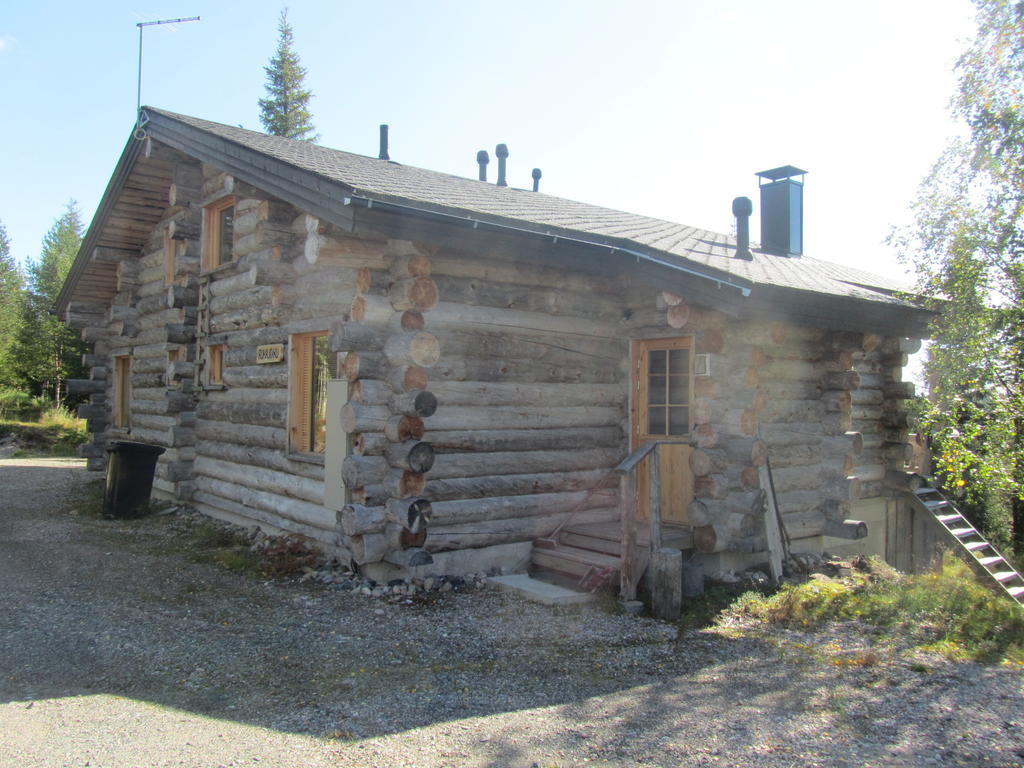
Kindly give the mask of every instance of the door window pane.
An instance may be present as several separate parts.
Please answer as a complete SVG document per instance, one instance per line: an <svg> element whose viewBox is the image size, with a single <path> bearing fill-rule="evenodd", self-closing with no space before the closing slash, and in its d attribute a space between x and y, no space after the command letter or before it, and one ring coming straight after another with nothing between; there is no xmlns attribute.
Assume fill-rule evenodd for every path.
<svg viewBox="0 0 1024 768"><path fill-rule="evenodd" d="M656 374L665 374L666 370L666 350L652 350L649 354L649 373L653 375Z"/></svg>
<svg viewBox="0 0 1024 768"><path fill-rule="evenodd" d="M326 405L327 384L331 375L329 338L326 334L313 338L312 372L311 381L312 386L310 414L311 418L310 430L311 440L311 450L316 453L324 453L326 442Z"/></svg>
<svg viewBox="0 0 1024 768"><path fill-rule="evenodd" d="M689 431L689 407L669 407L669 425L668 434L673 436L686 435Z"/></svg>
<svg viewBox="0 0 1024 768"><path fill-rule="evenodd" d="M666 419L665 408L661 407L650 407L648 410L648 435L665 435Z"/></svg>
<svg viewBox="0 0 1024 768"><path fill-rule="evenodd" d="M662 376L650 375L648 383L648 397L649 403L653 405L660 404L665 404L666 386L666 377Z"/></svg>
<svg viewBox="0 0 1024 768"><path fill-rule="evenodd" d="M671 376L669 379L669 394L668 401L673 404L678 405L684 405L689 403L689 381L687 376Z"/></svg>
<svg viewBox="0 0 1024 768"><path fill-rule="evenodd" d="M683 349L669 350L669 373L679 375L689 373L689 350Z"/></svg>

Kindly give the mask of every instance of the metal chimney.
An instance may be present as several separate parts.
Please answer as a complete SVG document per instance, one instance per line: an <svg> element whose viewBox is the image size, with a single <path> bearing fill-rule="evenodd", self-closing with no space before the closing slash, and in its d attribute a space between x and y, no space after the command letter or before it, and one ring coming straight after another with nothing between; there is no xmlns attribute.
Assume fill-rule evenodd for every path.
<svg viewBox="0 0 1024 768"><path fill-rule="evenodd" d="M736 218L737 242L735 258L749 260L753 258L749 245L749 218L752 213L753 208L751 200L746 197L736 197L732 203L732 212Z"/></svg>
<svg viewBox="0 0 1024 768"><path fill-rule="evenodd" d="M507 186L506 175L506 160L509 155L508 147L504 144L498 144L495 149L495 153L498 159L498 177L496 185L502 187Z"/></svg>
<svg viewBox="0 0 1024 768"><path fill-rule="evenodd" d="M390 160L388 151L389 147L389 140L388 136L389 126L386 124L380 124L379 159L386 160Z"/></svg>
<svg viewBox="0 0 1024 768"><path fill-rule="evenodd" d="M807 171L788 165L756 173L760 179L761 225L761 246L764 251L775 255L797 257L803 253L803 176Z"/></svg>
<svg viewBox="0 0 1024 768"><path fill-rule="evenodd" d="M533 191L536 192L539 190L539 183L542 176L541 169L537 168L533 168L531 175L533 180Z"/></svg>
<svg viewBox="0 0 1024 768"><path fill-rule="evenodd" d="M477 152L477 161L479 168L479 180L486 182L487 180L487 166L489 162L489 155L484 149Z"/></svg>

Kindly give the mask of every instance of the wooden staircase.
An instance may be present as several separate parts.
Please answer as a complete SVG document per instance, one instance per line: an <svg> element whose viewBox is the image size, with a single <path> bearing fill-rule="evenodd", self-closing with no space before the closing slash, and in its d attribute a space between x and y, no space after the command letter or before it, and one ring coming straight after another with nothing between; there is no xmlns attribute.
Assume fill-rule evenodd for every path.
<svg viewBox="0 0 1024 768"><path fill-rule="evenodd" d="M932 515L935 519L973 560L980 570L984 571L1007 595L1019 605L1024 606L1024 579L986 539L974 527L942 493L930 487L922 487L913 492L912 496L919 509L923 509Z"/></svg>
<svg viewBox="0 0 1024 768"><path fill-rule="evenodd" d="M585 591L595 591L607 584L617 583L621 564L621 524L617 521L605 523L569 525L557 532L554 538L535 539L531 564L531 575L535 578Z"/></svg>

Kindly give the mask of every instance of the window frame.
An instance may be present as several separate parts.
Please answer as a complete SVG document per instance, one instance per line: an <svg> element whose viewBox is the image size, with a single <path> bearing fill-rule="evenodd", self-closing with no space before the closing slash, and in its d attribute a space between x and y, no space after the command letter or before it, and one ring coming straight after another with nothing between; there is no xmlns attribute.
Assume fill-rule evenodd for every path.
<svg viewBox="0 0 1024 768"><path fill-rule="evenodd" d="M324 330L291 335L289 342L289 401L288 452L295 454L309 456L323 456L326 451L326 436L323 450L315 450L313 442L315 438L312 428L313 384L312 376L313 354L317 338L329 338L329 330ZM334 376L337 371L329 370L328 380Z"/></svg>
<svg viewBox="0 0 1024 768"><path fill-rule="evenodd" d="M685 440L692 437L694 429L694 336L663 338L634 340L632 346L632 354L635 383L632 406L633 438L632 442L634 449L649 440ZM660 433L652 435L649 431L649 411L650 351L663 351L667 352L681 349L688 350L687 391L687 429L685 433L677 435ZM672 406L672 402L655 405ZM666 428L670 422L666 412Z"/></svg>
<svg viewBox="0 0 1024 768"><path fill-rule="evenodd" d="M234 260L233 246L228 254L221 253L221 215L226 209L234 207L239 199L235 196L229 195L207 204L203 209L202 248L202 267L204 272L212 271Z"/></svg>
<svg viewBox="0 0 1024 768"><path fill-rule="evenodd" d="M164 252L164 266L165 270L164 279L164 285L167 286L173 285L176 281L177 240L171 237L171 229L168 225L164 230L163 240Z"/></svg>
<svg viewBox="0 0 1024 768"><path fill-rule="evenodd" d="M207 385L215 387L224 387L223 376L225 344L213 344L207 346L207 364L206 381Z"/></svg>
<svg viewBox="0 0 1024 768"><path fill-rule="evenodd" d="M112 426L118 429L131 429L131 381L132 355L125 354L113 356L114 369L113 390Z"/></svg>

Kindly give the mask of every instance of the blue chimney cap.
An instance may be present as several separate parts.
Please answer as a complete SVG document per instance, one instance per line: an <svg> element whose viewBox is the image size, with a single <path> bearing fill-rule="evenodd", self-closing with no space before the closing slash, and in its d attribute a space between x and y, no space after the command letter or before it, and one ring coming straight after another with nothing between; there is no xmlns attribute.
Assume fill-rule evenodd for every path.
<svg viewBox="0 0 1024 768"><path fill-rule="evenodd" d="M776 181L792 177L798 175L803 175L808 172L791 165L788 165L755 173L758 177L772 181Z"/></svg>

